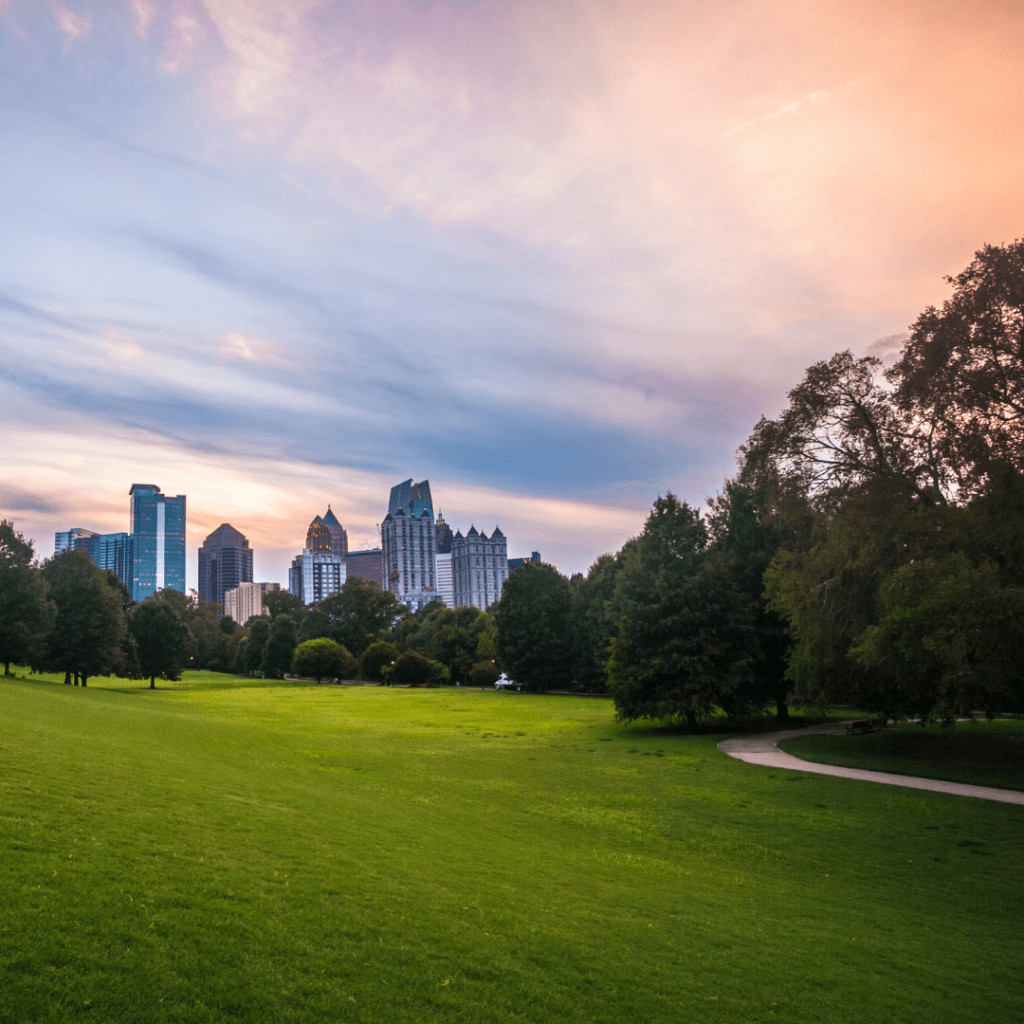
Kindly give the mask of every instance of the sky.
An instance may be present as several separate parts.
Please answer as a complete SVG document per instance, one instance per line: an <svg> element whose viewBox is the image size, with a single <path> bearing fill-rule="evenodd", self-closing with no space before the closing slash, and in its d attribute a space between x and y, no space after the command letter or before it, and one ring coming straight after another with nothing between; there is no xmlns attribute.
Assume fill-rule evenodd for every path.
<svg viewBox="0 0 1024 1024"><path fill-rule="evenodd" d="M257 579L284 582L311 519L331 505L355 548L375 546L392 484L429 478L436 507L454 528L502 528L512 558L535 551L569 575L639 532L654 499L669 490L699 507L736 471L736 451L762 415L777 416L806 367L841 350L886 351L928 305L941 305L976 249L1024 237L1024 15L1018 2L624 2L208 0L0 0L0 512L48 558L57 529L128 530L128 488L139 481L188 497L188 587L197 585L197 546L224 521L250 538Z"/></svg>

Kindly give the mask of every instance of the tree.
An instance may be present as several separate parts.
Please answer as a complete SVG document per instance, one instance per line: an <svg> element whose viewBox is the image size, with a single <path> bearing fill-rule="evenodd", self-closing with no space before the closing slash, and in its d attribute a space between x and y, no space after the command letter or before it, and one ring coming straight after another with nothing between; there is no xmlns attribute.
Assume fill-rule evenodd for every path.
<svg viewBox="0 0 1024 1024"><path fill-rule="evenodd" d="M401 654L396 661L390 676L390 680L393 684L401 686L419 686L440 685L444 676L444 667L438 662L424 657L418 653L410 650Z"/></svg>
<svg viewBox="0 0 1024 1024"><path fill-rule="evenodd" d="M301 624L306 612L306 607L301 598L285 590L269 591L263 595L263 605L268 611L272 620L280 614L288 614L296 624Z"/></svg>
<svg viewBox="0 0 1024 1024"><path fill-rule="evenodd" d="M4 676L10 675L10 662L28 661L34 644L51 627L55 614L55 607L48 597L46 584L38 568L33 562L33 545L13 529L13 523L0 520L0 659L4 664Z"/></svg>
<svg viewBox="0 0 1024 1024"><path fill-rule="evenodd" d="M150 689L154 689L156 676L169 680L179 680L184 665L189 642L189 633L179 613L171 603L152 597L132 609L129 618L129 629L134 642L142 675L150 677Z"/></svg>
<svg viewBox="0 0 1024 1024"><path fill-rule="evenodd" d="M718 560L706 556L707 530L698 512L670 494L656 500L640 537L625 546L610 608L618 624L608 663L608 679L620 719L650 718L663 720L684 717L690 729L696 729L698 716L728 701L749 672L754 648L749 607Z"/></svg>
<svg viewBox="0 0 1024 1024"><path fill-rule="evenodd" d="M317 607L331 619L329 636L349 649L359 659L371 642L386 635L403 609L393 594L371 581L360 577L354 576L347 579L340 592L321 601Z"/></svg>
<svg viewBox="0 0 1024 1024"><path fill-rule="evenodd" d="M908 411L896 405L891 390L884 386L881 361L873 357L855 358L848 350L809 367L801 384L789 392L789 406L775 421L763 417L741 449L744 480L757 484L773 479L781 490L799 494L825 513L833 512L847 494L872 481L882 481L927 504L946 504L949 488L956 483L956 471L935 447L935 425L916 411Z"/></svg>
<svg viewBox="0 0 1024 1024"><path fill-rule="evenodd" d="M570 683L574 651L570 633L572 598L568 580L552 566L542 562L529 562L509 575L494 611L497 633L495 644L501 665L516 683L531 691L541 692L566 686Z"/></svg>
<svg viewBox="0 0 1024 1024"><path fill-rule="evenodd" d="M289 615L281 613L271 623L262 662L262 668L265 674L273 678L282 678L291 668L295 649L298 643L298 635L295 622Z"/></svg>
<svg viewBox="0 0 1024 1024"><path fill-rule="evenodd" d="M298 676L314 678L318 684L325 678L352 678L358 666L355 660L346 648L327 638L315 638L301 643L295 650L293 661L293 673Z"/></svg>
<svg viewBox="0 0 1024 1024"><path fill-rule="evenodd" d="M397 660L401 653L398 647L388 641L378 641L367 647L360 660L360 675L367 680L381 682L384 678L383 671L384 667L389 666Z"/></svg>
<svg viewBox="0 0 1024 1024"><path fill-rule="evenodd" d="M264 655L269 637L271 625L270 620L261 616L250 624L244 644L244 651L240 644L239 654L242 659L241 667L247 675L262 670Z"/></svg>
<svg viewBox="0 0 1024 1024"><path fill-rule="evenodd" d="M932 446L944 464L955 467L961 500L986 492L993 468L1003 465L1024 471L1024 239L1003 247L985 246L961 274L946 279L955 289L940 311L930 306L917 320L899 361L886 374L895 388L894 402L905 414L935 425Z"/></svg>
<svg viewBox="0 0 1024 1024"><path fill-rule="evenodd" d="M608 603L613 596L616 577L621 566L620 559L605 553L595 561L585 577L580 574L569 579L572 596L571 633L574 651L573 688L586 692L604 692L607 688L605 667L615 626L608 613Z"/></svg>
<svg viewBox="0 0 1024 1024"><path fill-rule="evenodd" d="M750 605L755 645L750 671L734 692L730 710L737 713L774 705L780 722L789 719L787 699L790 685L786 673L792 639L782 615L768 607L764 592L764 574L777 551L784 547L794 547L800 539L800 529L790 516L773 515L765 489L736 479L726 481L721 493L710 500L707 519L712 555L720 560L722 569L729 574L737 590Z"/></svg>
<svg viewBox="0 0 1024 1024"><path fill-rule="evenodd" d="M67 551L47 561L41 570L57 612L53 626L45 638L40 654L43 667L65 674L65 683L87 684L88 677L111 672L119 665L123 656L122 644L125 634L125 616L122 601L123 587L111 572L99 570L84 551Z"/></svg>

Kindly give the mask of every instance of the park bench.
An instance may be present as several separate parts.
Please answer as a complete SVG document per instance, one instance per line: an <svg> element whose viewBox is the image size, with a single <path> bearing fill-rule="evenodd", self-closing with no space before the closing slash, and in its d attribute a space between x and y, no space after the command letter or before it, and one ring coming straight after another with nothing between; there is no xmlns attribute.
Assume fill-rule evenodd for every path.
<svg viewBox="0 0 1024 1024"><path fill-rule="evenodd" d="M847 723L845 727L847 734L863 734L886 728L888 724L887 718L878 718L869 720L860 720Z"/></svg>

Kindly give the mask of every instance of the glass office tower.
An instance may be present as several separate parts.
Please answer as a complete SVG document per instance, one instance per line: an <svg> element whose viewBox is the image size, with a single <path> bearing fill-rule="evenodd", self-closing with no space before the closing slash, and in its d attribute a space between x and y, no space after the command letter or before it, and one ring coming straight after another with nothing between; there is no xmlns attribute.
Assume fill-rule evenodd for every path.
<svg viewBox="0 0 1024 1024"><path fill-rule="evenodd" d="M130 527L132 547L132 570L130 590L133 599L140 602L160 590L170 588L185 593L185 546L186 500L184 495L172 497L164 496L156 485L144 484L133 484L130 490Z"/></svg>

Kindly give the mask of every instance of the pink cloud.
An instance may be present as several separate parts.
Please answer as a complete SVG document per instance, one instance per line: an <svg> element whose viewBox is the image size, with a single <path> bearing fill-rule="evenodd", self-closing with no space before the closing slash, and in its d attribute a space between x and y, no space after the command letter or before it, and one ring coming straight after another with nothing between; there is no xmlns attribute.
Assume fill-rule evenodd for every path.
<svg viewBox="0 0 1024 1024"><path fill-rule="evenodd" d="M69 42L88 32L91 26L89 20L85 17L80 17L61 5L53 4L52 9L58 28L67 35Z"/></svg>

